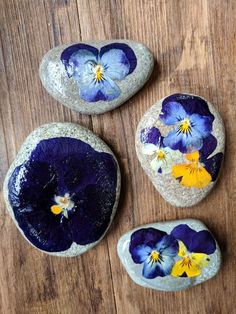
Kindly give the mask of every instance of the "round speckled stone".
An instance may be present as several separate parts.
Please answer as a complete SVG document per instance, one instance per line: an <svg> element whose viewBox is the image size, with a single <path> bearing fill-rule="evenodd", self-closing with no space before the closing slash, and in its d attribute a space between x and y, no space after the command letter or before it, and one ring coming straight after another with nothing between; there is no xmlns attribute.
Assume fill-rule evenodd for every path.
<svg viewBox="0 0 236 314"><path fill-rule="evenodd" d="M147 47L140 43L126 40L114 40L110 41L93 41L70 44L59 46L49 51L43 58L41 63L39 72L42 83L50 95L69 108L84 114L101 114L116 108L126 101L138 91L143 86L150 76L153 69L154 61L152 54Z"/></svg>
<svg viewBox="0 0 236 314"><path fill-rule="evenodd" d="M147 111L142 118L138 126L136 133L136 152L141 165L162 197L172 205L179 207L192 206L198 203L209 193L216 183L222 163L225 143L225 134L223 122L219 114L213 105L202 98L191 94L179 94L181 93L168 96L160 100Z"/></svg>
<svg viewBox="0 0 236 314"><path fill-rule="evenodd" d="M120 191L120 175L119 166L113 153L104 142L89 130L79 125L68 123L53 123L44 125L35 130L27 137L9 170L6 176L4 184L4 196L8 210L14 222L24 237L35 247L47 253L59 256L74 256L82 254L97 244L105 234L111 223L117 208Z"/></svg>
<svg viewBox="0 0 236 314"><path fill-rule="evenodd" d="M175 291L185 289L203 282L211 278L217 274L221 265L221 254L220 249L213 236L201 221L192 219L181 220L153 223L141 226L130 231L123 235L119 240L117 248L118 254L122 263L132 280L143 287L166 291Z"/></svg>

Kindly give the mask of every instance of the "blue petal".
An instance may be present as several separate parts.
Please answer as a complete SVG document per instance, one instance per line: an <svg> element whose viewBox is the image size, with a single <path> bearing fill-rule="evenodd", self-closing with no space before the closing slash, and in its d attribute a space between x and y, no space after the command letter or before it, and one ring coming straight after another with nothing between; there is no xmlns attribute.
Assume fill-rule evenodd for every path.
<svg viewBox="0 0 236 314"><path fill-rule="evenodd" d="M153 228L141 228L132 233L131 237L130 242L129 250L132 255L132 252L136 247L141 245L143 244L147 245L152 248L154 248L156 244L160 241L162 237L166 235L166 232Z"/></svg>
<svg viewBox="0 0 236 314"><path fill-rule="evenodd" d="M177 239L183 242L189 251L192 241L193 237L195 236L197 232L189 227L187 224L181 224L177 226L172 230L171 235Z"/></svg>
<svg viewBox="0 0 236 314"><path fill-rule="evenodd" d="M111 49L103 54L101 58L101 63L105 69L106 76L109 76L110 79L119 80L121 80L125 78L129 73L130 65L128 60L125 54L122 50L118 49Z"/></svg>
<svg viewBox="0 0 236 314"><path fill-rule="evenodd" d="M101 58L103 58L103 54L104 54L112 49L117 49L122 50L126 57L129 63L129 70L128 74L132 73L136 67L137 65L137 59L133 50L127 44L123 43L111 43L113 44L109 44L101 48L100 55Z"/></svg>
<svg viewBox="0 0 236 314"><path fill-rule="evenodd" d="M169 134L165 137L163 141L164 145L169 147L174 150L178 150L183 153L188 153L200 150L203 144L203 139L201 135L193 128L192 129L191 134L179 133L177 129L175 129L169 132Z"/></svg>
<svg viewBox="0 0 236 314"><path fill-rule="evenodd" d="M174 237L170 235L165 235L158 243L156 247L157 251L161 253L161 254L166 256L173 257L177 255L179 246L177 241Z"/></svg>
<svg viewBox="0 0 236 314"><path fill-rule="evenodd" d="M223 153L219 153L206 160L204 160L204 166L206 170L210 173L212 177L212 181L215 181L217 179L220 169L223 158Z"/></svg>
<svg viewBox="0 0 236 314"><path fill-rule="evenodd" d="M182 105L184 109L188 115L192 115L193 113L197 113L202 116L209 116L213 122L214 118L214 117L209 110L207 102L202 98L194 95L182 94L174 94L167 97L163 100L163 107L168 103L173 102L177 102Z"/></svg>
<svg viewBox="0 0 236 314"><path fill-rule="evenodd" d="M204 162L207 157L211 154L212 154L215 149L216 149L217 145L217 140L211 133L208 137L203 140L203 145L200 151L200 161L203 162Z"/></svg>
<svg viewBox="0 0 236 314"><path fill-rule="evenodd" d="M143 263L149 256L152 250L150 247L144 244L143 244L136 247L132 250L132 258L135 263Z"/></svg>
<svg viewBox="0 0 236 314"><path fill-rule="evenodd" d="M154 127L150 128L148 128L142 129L140 138L142 143L150 143L156 145L160 142L161 136L161 134L158 128Z"/></svg>
<svg viewBox="0 0 236 314"><path fill-rule="evenodd" d="M205 138L209 135L212 130L212 121L210 117L206 116L201 116L198 114L194 114L190 116L190 120L192 128L200 134L201 134L202 137Z"/></svg>
<svg viewBox="0 0 236 314"><path fill-rule="evenodd" d="M189 248L190 252L198 253L211 254L216 250L216 243L213 237L210 232L206 230L202 230L202 231L197 232L192 238L191 244Z"/></svg>
<svg viewBox="0 0 236 314"><path fill-rule="evenodd" d="M120 96L120 91L119 87L108 77L106 76L105 75L103 80L99 82L94 80L94 74L88 69L88 70L83 72L80 79L78 82L79 84L79 91L80 97L86 101L90 102L103 101L111 101Z"/></svg>
<svg viewBox="0 0 236 314"><path fill-rule="evenodd" d="M163 277L170 274L174 263L174 259L170 257L166 256L161 256L162 260L163 261L154 262L150 262L150 260L148 258L144 263L143 271L142 273L145 278L152 279L158 277Z"/></svg>
<svg viewBox="0 0 236 314"><path fill-rule="evenodd" d="M160 116L159 116L161 121L165 124L168 125L173 125L187 117L186 111L184 109L182 105L177 102L170 102L163 105L162 106L162 110Z"/></svg>
<svg viewBox="0 0 236 314"><path fill-rule="evenodd" d="M74 71L78 70L78 67L84 64L89 60L97 60L98 54L98 49L89 45L85 44L76 44L66 48L62 53L61 56L61 60L64 65L69 77L73 75Z"/></svg>

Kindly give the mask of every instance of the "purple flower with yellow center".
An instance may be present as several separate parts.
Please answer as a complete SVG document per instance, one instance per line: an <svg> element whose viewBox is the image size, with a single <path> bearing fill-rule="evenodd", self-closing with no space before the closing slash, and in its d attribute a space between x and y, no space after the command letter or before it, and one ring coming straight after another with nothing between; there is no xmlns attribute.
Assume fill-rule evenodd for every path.
<svg viewBox="0 0 236 314"><path fill-rule="evenodd" d="M84 100L89 102L106 101L111 101L119 97L121 91L119 87L115 82L123 80L128 75L132 73L136 67L137 63L136 57L132 49L126 43L113 43L102 47L100 50L92 46L85 44L77 44L70 46L63 51L61 55L61 60L63 63L69 77L73 77L78 84L80 97Z"/></svg>
<svg viewBox="0 0 236 314"><path fill-rule="evenodd" d="M36 247L46 252L62 252L70 248L72 244L86 245L98 241L106 231L110 223L114 205L116 200L117 170L116 162L111 154L97 151L88 144L78 139L65 137L47 139L40 141L30 155L28 160L16 168L10 177L8 185L9 191L9 199L16 221L27 239Z"/></svg>
<svg viewBox="0 0 236 314"><path fill-rule="evenodd" d="M215 149L217 145L217 140L212 134L203 140L203 145L200 151L184 155L187 162L183 163L177 164L172 167L172 174L175 178L179 180L180 184L186 187L204 188L208 186L211 182L216 180L218 176L222 161L223 157L223 153L218 153L210 158L208 157Z"/></svg>
<svg viewBox="0 0 236 314"><path fill-rule="evenodd" d="M216 244L214 239L209 231L203 230L198 232L192 229L186 224L182 224L177 226L172 230L171 234L174 238L178 240L179 244L178 259L172 268L171 275L177 277L195 277L201 275L202 269L208 265L210 261L210 257L209 255L214 253L216 249Z"/></svg>
<svg viewBox="0 0 236 314"><path fill-rule="evenodd" d="M200 97L182 94L174 94L164 99L162 106L162 110L160 114L160 119L165 125L170 126L174 126L174 129L169 132L163 141L164 144L174 150L178 150L183 153L189 153L200 150L203 144L203 140L209 136L212 130L212 125L214 117L210 112L206 101L201 98Z"/></svg>
<svg viewBox="0 0 236 314"><path fill-rule="evenodd" d="M177 254L178 250L178 243L176 239L172 236L163 231L153 228L143 228L134 232L131 236L130 244L129 249L131 255L134 262L138 264L143 264L142 274L145 278L152 279L158 277L163 277L170 274L175 261L174 262L174 258Z"/></svg>

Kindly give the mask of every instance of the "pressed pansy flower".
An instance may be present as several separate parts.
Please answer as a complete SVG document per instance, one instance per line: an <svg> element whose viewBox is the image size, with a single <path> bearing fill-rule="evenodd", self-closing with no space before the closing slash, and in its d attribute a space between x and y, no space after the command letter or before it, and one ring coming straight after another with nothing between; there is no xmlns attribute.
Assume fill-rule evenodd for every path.
<svg viewBox="0 0 236 314"><path fill-rule="evenodd" d="M207 105L206 101L199 97L187 95L176 94L166 98L163 102L161 114L160 115L160 119L165 125L170 126L174 125L174 129L169 132L163 141L165 145L169 147L174 150L178 150L183 153L190 153L195 151L200 150L203 144L203 140L209 136L212 130L212 124L214 117L210 112Z"/></svg>
<svg viewBox="0 0 236 314"><path fill-rule="evenodd" d="M171 275L177 277L195 277L201 274L203 268L207 266L210 260L210 256L209 255L214 253L216 249L216 244L214 239L208 230L203 230L198 232L192 229L186 224L181 224L176 227L172 230L171 235L179 241L179 246L178 257L179 259L174 265L171 272Z"/></svg>
<svg viewBox="0 0 236 314"><path fill-rule="evenodd" d="M89 102L104 101L111 101L119 96L121 92L119 86L114 82L123 80L128 75L132 73L136 67L137 61L134 51L125 43L113 43L102 47L100 50L92 46L85 44L76 44L65 49L60 56L69 77L73 77L78 84L80 97L84 100Z"/></svg>
<svg viewBox="0 0 236 314"><path fill-rule="evenodd" d="M168 147L166 147L163 143L163 136L162 138L160 131L155 127L151 127L153 128L149 128L142 130L141 135L141 141L143 142L143 146L142 150L145 155L149 155L152 156L152 161L151 159L150 165L153 170L163 174L170 173L172 165L177 161L175 160L181 160L182 158L181 154L177 151L172 150Z"/></svg>
<svg viewBox="0 0 236 314"><path fill-rule="evenodd" d="M216 180L219 172L223 156L223 154L219 153L209 158L207 157L216 149L217 141L214 136L210 135L207 139L204 140L204 144L201 150L193 153L184 155L186 160L186 163L177 164L172 167L172 174L175 178L179 180L180 184L186 187L204 188L204 187L208 186L211 182Z"/></svg>
<svg viewBox="0 0 236 314"><path fill-rule="evenodd" d="M60 252L69 249L73 242L82 245L90 244L100 239L109 225L116 197L117 171L117 165L112 155L94 150L91 146L77 139L64 137L41 140L31 154L28 161L16 168L11 176L8 184L9 188L9 199L16 221L26 237L31 243L40 249L49 252Z"/></svg>
<svg viewBox="0 0 236 314"><path fill-rule="evenodd" d="M142 275L146 278L150 279L158 277L163 277L170 274L174 263L174 258L177 254L178 250L178 243L176 239L172 236L166 234L166 232L153 228L144 228L136 231L131 235L129 250L131 255L134 262L138 264L143 264Z"/></svg>

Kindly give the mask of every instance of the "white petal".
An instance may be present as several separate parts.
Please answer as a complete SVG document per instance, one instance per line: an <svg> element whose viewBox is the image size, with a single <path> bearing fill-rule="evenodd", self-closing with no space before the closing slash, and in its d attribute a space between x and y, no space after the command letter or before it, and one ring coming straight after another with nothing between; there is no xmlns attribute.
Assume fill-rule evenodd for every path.
<svg viewBox="0 0 236 314"><path fill-rule="evenodd" d="M164 163L156 158L154 158L151 162L150 164L152 169L155 171L158 171L159 168L162 167L163 164Z"/></svg>
<svg viewBox="0 0 236 314"><path fill-rule="evenodd" d="M158 149L158 147L156 145L149 143L145 144L144 144L142 149L143 153L143 154L147 155L151 155L157 151Z"/></svg>

